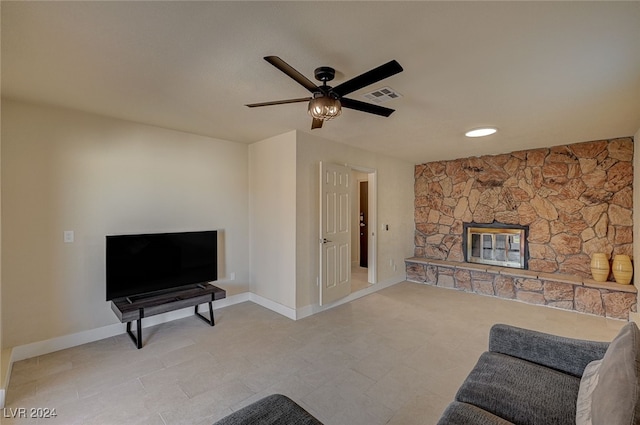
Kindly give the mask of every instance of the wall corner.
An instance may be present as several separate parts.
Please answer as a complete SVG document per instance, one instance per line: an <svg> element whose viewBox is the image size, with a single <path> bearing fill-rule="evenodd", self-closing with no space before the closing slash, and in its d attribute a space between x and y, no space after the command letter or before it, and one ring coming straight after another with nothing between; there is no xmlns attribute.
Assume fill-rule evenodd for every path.
<svg viewBox="0 0 640 425"><path fill-rule="evenodd" d="M633 199L632 204L635 211L638 205L640 205L640 156L635 148L635 142L640 141L640 129L638 129L633 138L634 151L633 156L633 168L634 172L633 181ZM633 257L636 270L633 276L633 283L637 288L640 287L640 279L637 267L638 267L637 259L640 258L640 247L638 243L634 243L633 248ZM634 211L633 216L633 240L636 241L640 240L640 214ZM640 315L637 314L632 317L636 317L640 319ZM638 297L636 300L636 307L638 302ZM636 322L640 324L640 320ZM630 315L630 321L632 316ZM634 318L633 321L637 321Z"/></svg>

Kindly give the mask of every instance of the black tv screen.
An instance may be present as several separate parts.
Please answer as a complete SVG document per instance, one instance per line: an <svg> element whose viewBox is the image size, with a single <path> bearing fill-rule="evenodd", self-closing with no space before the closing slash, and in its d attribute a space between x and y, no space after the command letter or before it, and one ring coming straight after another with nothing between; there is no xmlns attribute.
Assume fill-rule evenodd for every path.
<svg viewBox="0 0 640 425"><path fill-rule="evenodd" d="M106 299L111 300L115 298L127 297L189 285L209 282L217 280L217 231L199 231L194 232L168 233L106 236Z"/></svg>

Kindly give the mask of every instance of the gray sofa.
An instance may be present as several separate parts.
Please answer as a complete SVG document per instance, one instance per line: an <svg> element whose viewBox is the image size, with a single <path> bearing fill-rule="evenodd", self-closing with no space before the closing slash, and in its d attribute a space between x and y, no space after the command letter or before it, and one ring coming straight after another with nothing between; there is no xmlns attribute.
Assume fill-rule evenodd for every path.
<svg viewBox="0 0 640 425"><path fill-rule="evenodd" d="M213 425L323 425L322 423L293 401L284 395L274 394L263 398L227 416Z"/></svg>
<svg viewBox="0 0 640 425"><path fill-rule="evenodd" d="M489 350L482 355L456 394L455 401L448 406L437 425L505 425L509 424L526 425L543 424L564 425L640 425L640 392L639 370L640 362L640 332L634 323L627 323L611 343L598 342L566 338L505 325L494 325L490 331Z"/></svg>
<svg viewBox="0 0 640 425"><path fill-rule="evenodd" d="M640 331L634 323L627 323L611 343L572 339L500 324L491 327L489 339L489 350L482 355L458 391L454 401L448 406L437 425L640 425ZM282 395L271 395L231 414L213 425L322 425L319 421L290 399Z"/></svg>

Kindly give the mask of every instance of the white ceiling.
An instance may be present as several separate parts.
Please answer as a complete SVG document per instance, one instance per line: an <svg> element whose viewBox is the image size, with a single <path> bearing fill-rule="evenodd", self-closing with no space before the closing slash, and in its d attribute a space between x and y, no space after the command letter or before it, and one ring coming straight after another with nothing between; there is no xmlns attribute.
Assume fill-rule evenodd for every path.
<svg viewBox="0 0 640 425"><path fill-rule="evenodd" d="M312 134L417 163L632 135L640 128L640 2L126 2L2 2L2 97L52 104L247 144L295 129L311 132L305 103L250 109L243 104L309 96L306 90L261 58L276 54L313 81L313 70L320 65L337 69L335 85L395 58L405 71L348 96L356 99L369 90L389 86L404 96L383 105L397 110L389 119L347 109L337 118ZM483 125L497 126L500 132L483 139L465 139L464 131Z"/></svg>

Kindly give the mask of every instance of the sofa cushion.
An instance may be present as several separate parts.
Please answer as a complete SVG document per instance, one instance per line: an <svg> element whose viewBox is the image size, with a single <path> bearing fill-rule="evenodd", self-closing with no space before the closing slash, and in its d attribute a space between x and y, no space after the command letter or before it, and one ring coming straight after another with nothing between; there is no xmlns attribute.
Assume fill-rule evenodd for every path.
<svg viewBox="0 0 640 425"><path fill-rule="evenodd" d="M630 322L623 327L618 335L611 343L605 354L598 372L598 383L593 391L591 412L593 424L620 425L640 425L640 404L638 400L640 393L639 382L640 372L639 368L640 358L640 331L634 322Z"/></svg>
<svg viewBox="0 0 640 425"><path fill-rule="evenodd" d="M322 423L293 401L284 395L274 394L261 399L231 414L217 422L213 425L322 425Z"/></svg>
<svg viewBox="0 0 640 425"><path fill-rule="evenodd" d="M526 360L573 375L579 378L583 375L584 368L592 361L602 359L609 345L608 342L593 341L580 339L569 338L503 324L492 325L489 338L489 351L497 352Z"/></svg>
<svg viewBox="0 0 640 425"><path fill-rule="evenodd" d="M576 413L576 425L592 425L592 417L591 413L592 405L593 392L599 380L599 370L603 360L596 360L587 365L582 376L578 393Z"/></svg>
<svg viewBox="0 0 640 425"><path fill-rule="evenodd" d="M474 405L515 424L522 425L548 424L561 425L575 424L576 416L576 403L580 379L547 367L503 354L491 352L484 352L457 393L456 400Z"/></svg>
<svg viewBox="0 0 640 425"><path fill-rule="evenodd" d="M437 425L513 425L512 423L477 407L469 404L454 401L446 408Z"/></svg>

